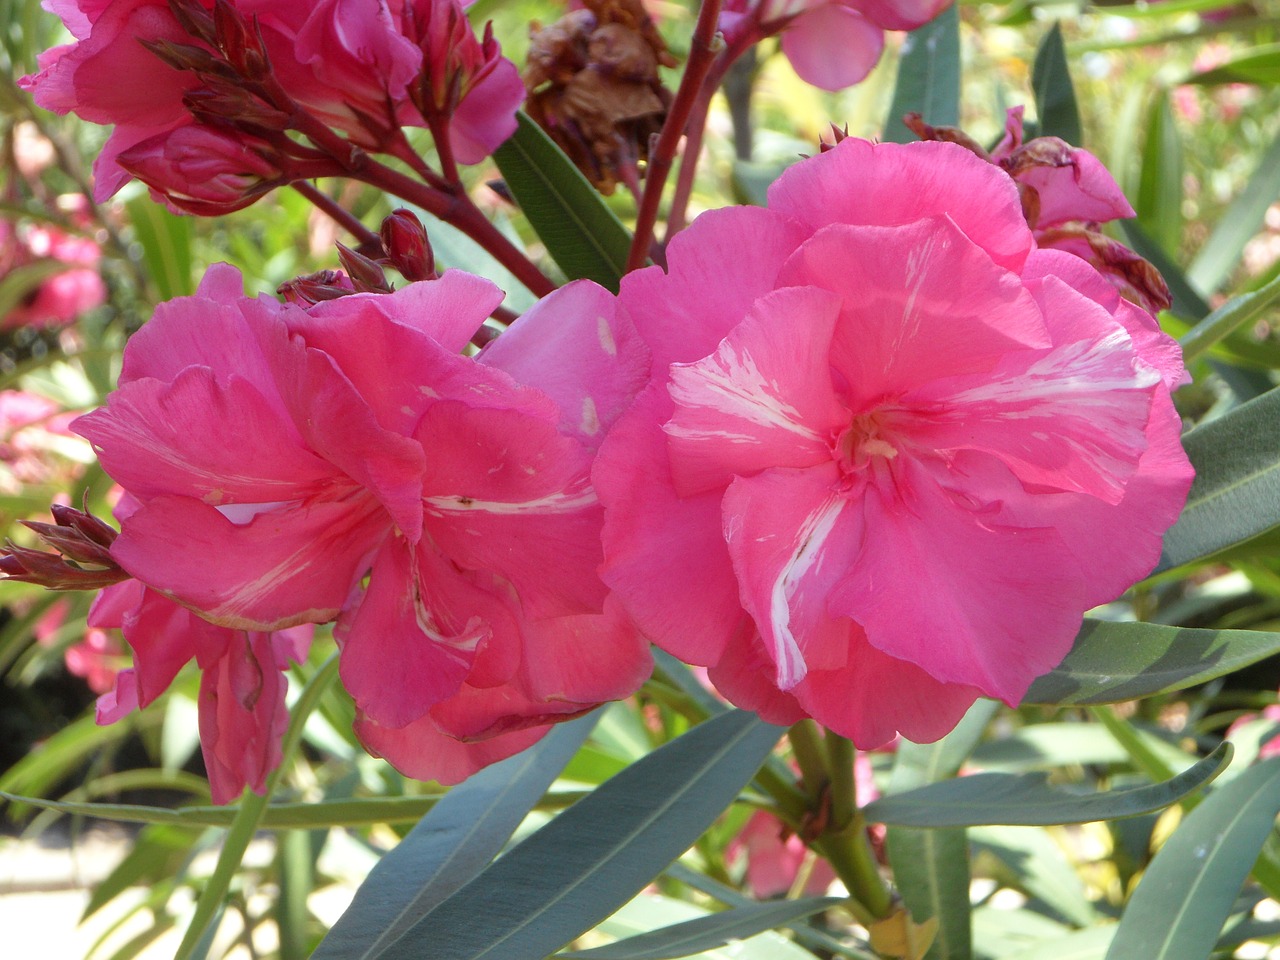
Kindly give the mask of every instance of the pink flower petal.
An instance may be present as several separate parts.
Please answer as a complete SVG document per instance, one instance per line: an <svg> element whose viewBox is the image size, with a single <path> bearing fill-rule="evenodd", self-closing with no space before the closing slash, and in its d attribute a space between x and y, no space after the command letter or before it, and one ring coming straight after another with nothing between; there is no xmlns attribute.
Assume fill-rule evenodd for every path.
<svg viewBox="0 0 1280 960"><path fill-rule="evenodd" d="M879 59L884 43L883 30L863 16L858 10L836 4L823 4L806 10L787 27L781 38L782 50L802 80L827 91L838 91L857 83L868 75Z"/></svg>
<svg viewBox="0 0 1280 960"><path fill-rule="evenodd" d="M381 727L367 717L358 714L354 727L357 736L372 756L382 757L403 774L418 780L433 781L446 785L457 784L484 767L520 752L533 745L550 730L549 726L524 729L481 741L465 743L442 733L429 716L402 728Z"/></svg>
<svg viewBox="0 0 1280 960"><path fill-rule="evenodd" d="M720 344L713 355L691 364L673 364L668 389L676 406L674 416L665 424L676 491L683 496L700 493L771 467L801 467L830 461L830 443L845 425L849 416L832 387L828 357L841 299L814 287L794 287L773 292L755 303L750 314Z"/></svg>
<svg viewBox="0 0 1280 960"><path fill-rule="evenodd" d="M830 150L788 168L769 189L769 209L803 222L813 231L830 224L897 226L930 217L947 216L975 244L983 249L1000 266L1017 272L1033 247L1032 234L1026 225L1016 187L1001 171L957 144L937 142L913 143L908 150L896 144L875 144L849 137ZM770 277L773 268L764 268Z"/></svg>
<svg viewBox="0 0 1280 960"><path fill-rule="evenodd" d="M364 573L375 548L387 534L385 514L368 498L290 504L267 510L242 523L233 522L213 507L191 498L164 496L153 498L128 519L112 548L113 555L133 576L202 612L214 623L242 629L276 629L308 622L321 623L333 619L346 601L354 583Z"/></svg>
<svg viewBox="0 0 1280 960"><path fill-rule="evenodd" d="M535 700L585 704L606 702L630 696L651 674L653 664L648 645L614 600L605 605L603 614L556 618L534 622L526 627L526 656L522 673L530 695Z"/></svg>
<svg viewBox="0 0 1280 960"><path fill-rule="evenodd" d="M521 384L538 389L553 400L561 412L560 429L593 450L598 447L606 431L625 410L648 376L651 355L611 293L590 281L582 280L565 285L537 302L479 355L480 364L503 370Z"/></svg>

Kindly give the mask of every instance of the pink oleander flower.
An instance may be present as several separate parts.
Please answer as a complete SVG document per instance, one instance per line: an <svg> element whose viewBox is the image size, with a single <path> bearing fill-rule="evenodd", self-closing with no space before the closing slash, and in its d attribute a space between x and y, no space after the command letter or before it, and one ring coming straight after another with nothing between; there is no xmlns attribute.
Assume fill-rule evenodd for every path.
<svg viewBox="0 0 1280 960"><path fill-rule="evenodd" d="M95 195L102 200L114 194L135 172L120 156L133 149L132 161L174 153L157 142L194 122L212 120L245 136L247 150L260 157L256 136L288 127L294 104L306 109L314 120L340 130L365 149L387 149L401 124L426 126L447 139L458 162L478 163L515 130L515 114L525 94L515 65L503 58L490 32L478 40L456 0L285 0L232 0L216 19L211 0L53 0L49 8L60 16L76 41L43 53L37 73L19 80L42 107L115 128L95 163ZM222 148L205 162L220 165L219 177L261 176L260 164ZM317 159L281 136L274 145L300 159ZM312 175L274 156L272 164L292 177Z"/></svg>
<svg viewBox="0 0 1280 960"><path fill-rule="evenodd" d="M0 320L0 329L8 330L23 326L46 328L59 327L72 322L83 313L106 302L106 288L97 268L101 259L101 247L90 238L72 235L51 225L39 224L20 231L7 221L0 221L0 282L13 271L43 260L53 260L65 264L67 268L33 286Z"/></svg>
<svg viewBox="0 0 1280 960"><path fill-rule="evenodd" d="M1069 650L1085 610L1116 597L1152 568L1192 481L1169 391L1183 376L1172 341L1082 259L1036 246L1008 175L953 143L876 144L850 139L789 169L770 189L768 209L734 208L703 214L670 245L667 273L652 267L625 277L619 301L653 352L652 381L606 439L593 475L606 512L604 578L650 639L687 662L702 665L728 699L780 724L810 716L867 749L901 735L924 742L945 734L979 695L1014 703Z"/></svg>
<svg viewBox="0 0 1280 960"><path fill-rule="evenodd" d="M241 630L215 626L134 579L103 589L89 613L90 633L119 628L133 653L135 667L120 671L97 702L97 723L109 725L133 710L147 706L166 690L182 667L194 658L202 670L198 706L200 740L214 803L232 803L247 787L262 794L267 777L281 762L281 741L288 722L285 669L290 661L305 661L313 629L309 624L273 632Z"/></svg>
<svg viewBox="0 0 1280 960"><path fill-rule="evenodd" d="M551 724L632 692L649 672L648 650L613 604L598 576L602 511L589 481L589 466L605 431L627 405L648 372L647 353L605 290L588 283L571 284L539 303L476 359L459 353L503 297L487 280L456 271L388 294L353 294L307 306L244 297L238 272L221 264L209 270L196 295L164 304L127 346L119 385L107 406L78 420L75 428L94 444L103 466L139 503L110 547L113 559L136 579L223 627L257 632L338 619L342 679L360 711L356 730L370 749L417 777L455 780L530 743Z"/></svg>
<svg viewBox="0 0 1280 960"><path fill-rule="evenodd" d="M1017 184L1024 214L1039 247L1057 249L1087 261L1127 298L1153 315L1170 306L1168 286L1151 264L1098 228L1104 223L1135 216L1119 185L1096 157L1053 136L1024 139L1022 105L1007 110L1006 134L991 154L957 128L926 125L918 114L910 114L904 122L923 139L953 141L1003 169Z"/></svg>
<svg viewBox="0 0 1280 960"><path fill-rule="evenodd" d="M745 46L781 32L781 47L796 72L806 83L835 92L865 79L877 62L883 49L885 30L912 30L932 20L950 4L950 0L727 0L719 21L727 43L734 47Z"/></svg>

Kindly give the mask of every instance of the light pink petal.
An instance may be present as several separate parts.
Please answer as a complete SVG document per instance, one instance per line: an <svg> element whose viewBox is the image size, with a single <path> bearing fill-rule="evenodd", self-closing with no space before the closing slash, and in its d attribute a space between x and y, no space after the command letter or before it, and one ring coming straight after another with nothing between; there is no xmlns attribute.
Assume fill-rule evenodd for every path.
<svg viewBox="0 0 1280 960"><path fill-rule="evenodd" d="M939 681L970 686L1011 703L1018 702L1034 678L1057 664L1070 647L1081 622L1085 589L1061 537L1054 529L1016 526L997 514L997 505L982 499L983 486L965 478L964 463L935 468L955 489L940 487L938 478L904 456L893 461L892 482L869 483L861 502L866 524L861 556L831 597L831 613L847 615L861 624L871 645L892 657L917 664Z"/></svg>
<svg viewBox="0 0 1280 960"><path fill-rule="evenodd" d="M430 716L402 728L381 727L367 717L358 715L354 727L356 734L369 753L385 759L401 773L415 779L450 785L456 784L483 768L529 748L550 730L550 726L527 728L489 739L466 743L443 734Z"/></svg>
<svg viewBox="0 0 1280 960"><path fill-rule="evenodd" d="M112 555L127 571L150 586L179 599L215 623L242 629L273 629L332 620L346 600L353 585L367 569L374 550L389 531L385 514L368 498L288 504L258 513L245 522L235 522L214 508L191 498L165 496L152 499L128 519L112 547Z"/></svg>
<svg viewBox="0 0 1280 960"><path fill-rule="evenodd" d="M97 698L95 710L95 722L99 725L108 725L116 722L124 716L139 708L136 672L130 668L117 673L113 689Z"/></svg>
<svg viewBox="0 0 1280 960"><path fill-rule="evenodd" d="M952 0L855 0L857 8L868 20L885 30L913 30L933 19L951 4Z"/></svg>
<svg viewBox="0 0 1280 960"><path fill-rule="evenodd" d="M1061 343L1050 350L1011 353L987 374L940 379L902 398L912 425L903 428L913 444L934 451L980 450L1000 458L1024 483L1043 489L1081 492L1117 504L1146 446L1145 429L1153 392L1160 382L1158 372L1142 363L1136 366L1133 345L1124 329L1098 306L1050 276L1038 285L1037 298L1048 316L1070 318L1075 329L1061 329Z"/></svg>
<svg viewBox="0 0 1280 960"><path fill-rule="evenodd" d="M651 356L624 311L619 310L616 298L604 288L584 279L563 286L539 301L480 353L480 363L506 371L519 383L540 390L555 402L561 413L560 429L593 450L598 447L607 429L618 419L647 380Z"/></svg>
<svg viewBox="0 0 1280 960"><path fill-rule="evenodd" d="M595 572L600 562L599 533L603 515L587 479L591 461L585 449L547 424L513 411L469 409L458 403L442 401L429 408L416 435L431 455L423 482L427 529L434 544L463 569L490 571L511 582L529 616L540 617L599 611L606 590Z"/></svg>
<svg viewBox="0 0 1280 960"><path fill-rule="evenodd" d="M665 425L675 487L682 497L725 486L736 476L748 476L771 467L803 467L830 460L830 443L848 421L848 413L833 389L829 359L831 338L841 306L840 298L816 287L794 287L773 292L756 302L747 318L730 332L713 354L692 364L673 364L668 389L675 404L675 414Z"/></svg>
<svg viewBox="0 0 1280 960"><path fill-rule="evenodd" d="M377 554L366 593L356 609L345 614L341 629L342 638L341 673L343 684L363 713L384 727L401 728L422 717L432 706L455 694L467 677L479 646L487 640L492 628L466 601L472 598L461 589L475 591L454 573L454 604L444 605L423 596L422 587L429 583L438 594L448 588L439 582L440 568L422 578L414 551L400 538L394 538Z"/></svg>
<svg viewBox="0 0 1280 960"><path fill-rule="evenodd" d="M233 802L247 786L259 794L263 792L267 778L281 761L281 741L288 722L288 712L285 704L286 678L274 667L271 634L235 632L225 654L202 672L199 702L200 739L214 803L222 804Z"/></svg>
<svg viewBox="0 0 1280 960"><path fill-rule="evenodd" d="M932 142L874 144L851 137L830 150L788 168L769 190L769 209L806 223L812 231L831 224L898 226L931 217L948 216L968 238L1003 268L1018 271L1033 245L1015 185L1003 171L954 143ZM853 256L845 262L854 265Z"/></svg>
<svg viewBox="0 0 1280 960"><path fill-rule="evenodd" d="M857 227L834 225L820 231L796 252L783 269L780 282L818 286L844 297L844 305L832 342L830 365L845 379L848 404L856 413L944 376L988 371L1010 350L1051 345L1043 317L1018 277L998 267L945 216L896 227Z"/></svg>
<svg viewBox="0 0 1280 960"><path fill-rule="evenodd" d="M1100 161L1087 151L1062 144L1065 164L1059 166L1043 165L1032 166L1018 173L1016 180L1035 189L1039 200L1039 213L1034 225L1040 230L1070 221L1087 221L1102 222L1133 217L1135 213L1119 186Z"/></svg>
<svg viewBox="0 0 1280 960"><path fill-rule="evenodd" d="M481 162L514 133L516 128L516 113L525 98L525 89L515 63L501 57L490 73L465 96L449 120L449 138L456 160L463 164L476 164Z"/></svg>
<svg viewBox="0 0 1280 960"><path fill-rule="evenodd" d="M852 8L835 4L824 4L805 11L786 28L781 41L782 50L801 79L824 90L839 91L864 79L879 59L884 43L883 30Z"/></svg>
<svg viewBox="0 0 1280 960"><path fill-rule="evenodd" d="M711 353L721 339L744 317L755 300L774 289L780 265L810 231L774 212L754 207L733 207L704 213L673 239L668 249L669 274L655 266L625 275L618 299L653 354L654 376L663 376L671 362L694 361Z"/></svg>
<svg viewBox="0 0 1280 960"><path fill-rule="evenodd" d="M740 587L743 606L755 621L778 688L790 692L812 667L843 666L845 652L842 644L849 625L833 622L827 608L827 598L833 587L848 575L861 543L857 512L840 489L841 476L831 461L805 470L776 469L733 481L723 499L725 536Z"/></svg>
<svg viewBox="0 0 1280 960"><path fill-rule="evenodd" d="M706 666L716 663L732 635L750 626L738 600L738 589L722 531L719 490L682 500L672 486L666 439L659 424L671 414L671 402L663 385L653 384L642 393L635 406L611 431L593 468L593 483L605 508L603 577L646 636L685 662Z"/></svg>
<svg viewBox="0 0 1280 960"><path fill-rule="evenodd" d="M341 482L342 476L331 466L304 449L293 424L252 385L237 377L218 384L209 368L193 366L181 371L172 383L149 379L128 382L111 394L107 405L76 420L74 430L94 444L104 469L135 496L145 499L166 493L197 497L214 506L230 502L270 502L295 499L316 488Z"/></svg>
<svg viewBox="0 0 1280 960"><path fill-rule="evenodd" d="M526 657L522 670L524 681L531 696L536 700L589 704L622 699L634 693L651 674L653 664L648 645L614 599L605 604L604 614L554 618L525 625Z"/></svg>

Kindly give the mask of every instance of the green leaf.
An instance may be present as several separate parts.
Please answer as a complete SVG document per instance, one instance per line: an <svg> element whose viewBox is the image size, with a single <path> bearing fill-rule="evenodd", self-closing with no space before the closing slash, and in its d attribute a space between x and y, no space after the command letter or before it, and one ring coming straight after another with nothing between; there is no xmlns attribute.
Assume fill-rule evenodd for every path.
<svg viewBox="0 0 1280 960"><path fill-rule="evenodd" d="M972 763L985 770L999 772L1024 772L1032 770L1046 770L1069 765L1126 763L1128 757L1124 750L1104 728L1097 724L1074 722L1048 722L1029 725L1018 729L1007 735L982 743L971 755Z"/></svg>
<svg viewBox="0 0 1280 960"><path fill-rule="evenodd" d="M1280 651L1280 634L1258 631L1193 629L1145 623L1086 620L1071 650L1058 667L1033 682L1024 702L1056 705L1113 703L1179 690L1220 676L1224 676Z"/></svg>
<svg viewBox="0 0 1280 960"><path fill-rule="evenodd" d="M1224 742L1213 753L1174 778L1158 784L1106 792L1074 794L1050 785L1045 774L1016 775L996 773L982 773L925 786L908 792L881 797L862 810L868 820L895 825L923 827L949 827L987 825L1048 825L1089 822L1132 816L1161 809L1212 780L1229 762L1232 747Z"/></svg>
<svg viewBox="0 0 1280 960"><path fill-rule="evenodd" d="M555 955L576 960L670 960L714 949L736 940L743 940L772 928L835 906L843 902L841 898L827 897L763 903L732 909L676 924L599 947Z"/></svg>
<svg viewBox="0 0 1280 960"><path fill-rule="evenodd" d="M1001 960L1102 960L1116 931L1116 924L1107 924L1069 933L1034 945L1018 952L1005 955Z"/></svg>
<svg viewBox="0 0 1280 960"><path fill-rule="evenodd" d="M1143 150L1137 197L1134 204L1139 224L1165 252L1176 255L1181 241L1182 227L1182 145L1176 127L1167 92L1161 92L1154 97L1147 116L1147 135Z"/></svg>
<svg viewBox="0 0 1280 960"><path fill-rule="evenodd" d="M1207 557L1280 526L1280 388L1274 389L1187 433L1183 444L1197 473L1181 517L1165 535L1162 554L1155 573Z"/></svg>
<svg viewBox="0 0 1280 960"><path fill-rule="evenodd" d="M520 960L547 955L592 927L630 899L697 838L750 781L782 732L743 711L732 711L708 721L638 761L526 839L423 918L377 957L388 960Z"/></svg>
<svg viewBox="0 0 1280 960"><path fill-rule="evenodd" d="M1187 77L1185 83L1208 85L1243 83L1268 85L1280 83L1280 44L1268 44L1245 52L1213 68Z"/></svg>
<svg viewBox="0 0 1280 960"><path fill-rule="evenodd" d="M970 885L968 846L965 830L920 830L895 826L888 831L887 848L896 884L915 924L937 917L940 926L926 956L938 960L967 960L972 954L969 889ZM933 744L921 745L904 740L898 747L889 786L890 795L954 777L977 743L1000 705L992 700L978 700L949 734Z"/></svg>
<svg viewBox="0 0 1280 960"><path fill-rule="evenodd" d="M1188 280L1200 290L1211 293L1220 289L1237 267L1246 244L1262 227L1267 208L1280 196L1280 134L1277 134L1246 186L1222 214L1216 226L1187 269Z"/></svg>
<svg viewBox="0 0 1280 960"><path fill-rule="evenodd" d="M560 725L530 749L483 770L446 794L399 844L384 856L357 891L353 902L313 954L313 960L351 960L373 956L487 866L586 739L598 719L597 712L579 720Z"/></svg>
<svg viewBox="0 0 1280 960"><path fill-rule="evenodd" d="M961 73L958 9L952 4L933 20L909 33L903 43L900 54L896 87L882 137L884 141L902 143L913 142L917 138L902 122L903 115L913 112L921 114L924 120L931 125L958 125Z"/></svg>
<svg viewBox="0 0 1280 960"><path fill-rule="evenodd" d="M126 206L135 237L142 246L144 262L162 300L193 294L195 288L192 273L192 246L193 230L191 217L175 215L145 195L140 195L129 201Z"/></svg>
<svg viewBox="0 0 1280 960"><path fill-rule="evenodd" d="M1209 314L1180 338L1185 361L1188 366L1213 346L1260 316L1280 299L1280 274L1256 290L1234 298ZM1280 167L1280 155L1276 163Z"/></svg>
<svg viewBox="0 0 1280 960"><path fill-rule="evenodd" d="M625 271L631 236L597 191L552 140L521 111L516 133L494 152L494 158L510 190L549 253L569 279L589 278L615 292Z"/></svg>
<svg viewBox="0 0 1280 960"><path fill-rule="evenodd" d="M1059 22L1055 22L1042 40L1035 56L1032 74L1032 82L1038 118L1038 133L1042 136L1056 136L1074 145L1081 145L1083 141L1081 122Z"/></svg>
<svg viewBox="0 0 1280 960"><path fill-rule="evenodd" d="M1188 816L1158 852L1127 905L1107 955L1108 960L1128 960L1138 956L1152 960L1202 960L1210 954L1240 890L1280 811L1280 759L1257 765L1215 791Z"/></svg>

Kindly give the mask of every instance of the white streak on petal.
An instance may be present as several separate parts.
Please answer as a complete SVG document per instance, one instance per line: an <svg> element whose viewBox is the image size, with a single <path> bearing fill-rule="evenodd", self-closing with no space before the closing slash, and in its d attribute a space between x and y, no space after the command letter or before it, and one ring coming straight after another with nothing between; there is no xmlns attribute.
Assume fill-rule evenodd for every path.
<svg viewBox="0 0 1280 960"><path fill-rule="evenodd" d="M792 557L782 568L772 587L770 605L770 616L779 689L784 691L792 689L806 676L807 668L802 652L790 628L790 602L804 577L821 561L823 548L845 505L844 499L833 498L806 518L797 536L799 545Z"/></svg>

